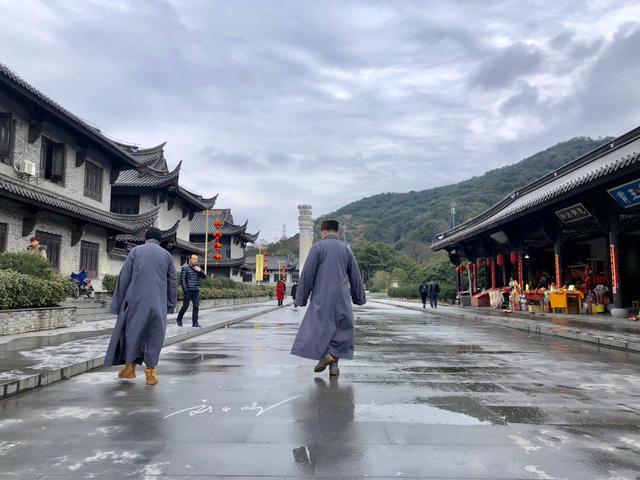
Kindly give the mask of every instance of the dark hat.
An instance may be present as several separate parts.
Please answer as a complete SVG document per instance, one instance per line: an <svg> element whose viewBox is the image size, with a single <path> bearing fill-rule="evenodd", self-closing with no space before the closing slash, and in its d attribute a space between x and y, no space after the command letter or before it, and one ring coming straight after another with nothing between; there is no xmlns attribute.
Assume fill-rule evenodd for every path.
<svg viewBox="0 0 640 480"><path fill-rule="evenodd" d="M321 223L321 230L330 231L336 231L336 233L339 229L339 222L335 220L326 220Z"/></svg>
<svg viewBox="0 0 640 480"><path fill-rule="evenodd" d="M157 240L159 243L162 239L162 234L161 230L155 227L152 227L145 231L145 240L151 240L149 239Z"/></svg>

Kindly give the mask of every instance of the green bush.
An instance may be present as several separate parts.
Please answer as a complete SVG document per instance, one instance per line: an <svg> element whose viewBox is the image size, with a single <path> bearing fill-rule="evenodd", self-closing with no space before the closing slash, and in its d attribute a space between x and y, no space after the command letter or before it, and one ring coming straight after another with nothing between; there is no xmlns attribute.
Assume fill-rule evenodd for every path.
<svg viewBox="0 0 640 480"><path fill-rule="evenodd" d="M416 285L415 287L405 286L406 287L390 288L388 290L388 296L398 298L408 298L412 299L421 297L419 290Z"/></svg>
<svg viewBox="0 0 640 480"><path fill-rule="evenodd" d="M29 275L42 279L50 279L54 277L56 273L45 259L36 255L25 252L5 252L0 254L0 270L11 270L22 274Z"/></svg>
<svg viewBox="0 0 640 480"><path fill-rule="evenodd" d="M68 296L69 290L69 282L59 275L54 274L48 279L44 279L10 270L0 270L0 310L11 309L44 307L53 306L64 300Z"/></svg>
<svg viewBox="0 0 640 480"><path fill-rule="evenodd" d="M115 290L117 283L118 277L117 275L105 274L103 278L102 283L104 290L110 294L113 294Z"/></svg>

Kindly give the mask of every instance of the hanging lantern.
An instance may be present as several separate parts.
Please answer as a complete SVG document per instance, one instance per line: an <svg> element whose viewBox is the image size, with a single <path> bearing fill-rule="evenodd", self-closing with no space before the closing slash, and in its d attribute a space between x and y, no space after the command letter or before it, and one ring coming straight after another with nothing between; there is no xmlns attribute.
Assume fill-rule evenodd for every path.
<svg viewBox="0 0 640 480"><path fill-rule="evenodd" d="M488 269L491 265L491 260L490 258L486 258L485 261L485 265Z"/></svg>
<svg viewBox="0 0 640 480"><path fill-rule="evenodd" d="M214 226L216 229L220 229L221 228L223 224L221 220L220 219L216 219L214 222Z"/></svg>
<svg viewBox="0 0 640 480"><path fill-rule="evenodd" d="M496 258L496 264L501 267L505 264L505 259L503 254L498 254Z"/></svg>
<svg viewBox="0 0 640 480"><path fill-rule="evenodd" d="M215 253L213 256L214 260L218 261L222 259L222 255L219 253Z"/></svg>
<svg viewBox="0 0 640 480"><path fill-rule="evenodd" d="M510 262L515 265L516 264L518 263L518 252L516 251L512 251L510 254Z"/></svg>
<svg viewBox="0 0 640 480"><path fill-rule="evenodd" d="M268 252L264 252L263 255L264 257L268 257L269 255L269 253Z"/></svg>
<svg viewBox="0 0 640 480"><path fill-rule="evenodd" d="M218 231L216 231L213 236L216 240L220 240L222 237L222 233Z"/></svg>
<svg viewBox="0 0 640 480"><path fill-rule="evenodd" d="M481 258L477 258L476 262L476 266L478 270L482 268L483 260Z"/></svg>
<svg viewBox="0 0 640 480"><path fill-rule="evenodd" d="M213 246L215 250L219 250L221 249L223 245L219 242L215 242Z"/></svg>

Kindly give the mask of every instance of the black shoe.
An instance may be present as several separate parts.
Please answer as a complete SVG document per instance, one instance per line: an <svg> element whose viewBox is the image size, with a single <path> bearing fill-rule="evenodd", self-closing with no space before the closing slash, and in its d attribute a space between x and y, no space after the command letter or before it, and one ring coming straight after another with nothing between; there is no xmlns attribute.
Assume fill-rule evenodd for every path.
<svg viewBox="0 0 640 480"><path fill-rule="evenodd" d="M176 320L176 322L177 326L182 327L183 327L183 323L182 320Z"/></svg>
<svg viewBox="0 0 640 480"><path fill-rule="evenodd" d="M192 326L194 328L200 328L203 326L198 323L193 323Z"/></svg>

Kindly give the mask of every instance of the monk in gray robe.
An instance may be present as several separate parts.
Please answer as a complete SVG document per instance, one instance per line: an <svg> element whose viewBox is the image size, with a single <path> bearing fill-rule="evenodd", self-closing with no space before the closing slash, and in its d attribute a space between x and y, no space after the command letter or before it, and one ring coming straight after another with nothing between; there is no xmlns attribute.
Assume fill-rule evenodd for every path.
<svg viewBox="0 0 640 480"><path fill-rule="evenodd" d="M330 375L339 376L338 362L340 358L352 359L354 352L354 328L352 304L361 305L366 303L365 290L358 264L353 253L338 237L339 224L334 220L323 221L321 228L322 240L312 246L302 271L294 303L298 306L306 306L310 295L311 300L293 345L291 353L298 356L319 361L313 371L322 373L329 365Z"/></svg>
<svg viewBox="0 0 640 480"><path fill-rule="evenodd" d="M135 367L145 362L146 367L145 373L148 386L159 382L156 369L165 337L167 314L173 313L177 300L177 284L176 271L171 254L160 245L162 234L158 228L151 228L145 232L145 244L136 247L131 250L120 272L113 296L110 312L119 315L111 337L104 364L104 368L124 364L125 366L118 374L119 378L136 378Z"/></svg>

